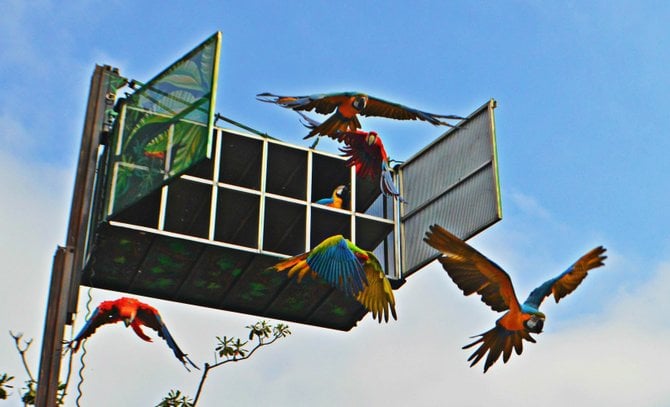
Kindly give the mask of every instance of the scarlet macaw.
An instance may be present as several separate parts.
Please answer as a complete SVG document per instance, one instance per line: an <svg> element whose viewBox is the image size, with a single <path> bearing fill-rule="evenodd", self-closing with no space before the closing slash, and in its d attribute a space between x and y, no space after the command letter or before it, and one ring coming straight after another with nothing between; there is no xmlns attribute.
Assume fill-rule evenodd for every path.
<svg viewBox="0 0 670 407"><path fill-rule="evenodd" d="M380 188L384 195L394 197L404 201L394 183L390 168L390 161L388 155L385 150L382 140L375 131L366 132L362 130L346 131L341 131L337 130L330 137L345 144L340 150L344 157L349 157L346 163L348 167L354 166L357 174L363 177L367 177L373 181L379 178ZM317 129L321 124L300 112L298 112L306 122L304 125L311 129Z"/></svg>
<svg viewBox="0 0 670 407"><path fill-rule="evenodd" d="M127 328L129 325L137 335L142 339L149 342L153 340L142 331L142 325L146 326L156 331L159 337L163 338L179 360L189 370L186 364L187 360L194 368L199 369L180 349L165 325L156 309L149 305L141 302L133 298L124 297L111 301L104 301L100 303L91 316L74 339L68 343L74 353L78 350L83 340L89 337L102 325L116 323L122 320Z"/></svg>
<svg viewBox="0 0 670 407"><path fill-rule="evenodd" d="M315 203L335 208L341 209L343 206L343 195L346 188L344 185L339 185L341 186L336 187L333 192L331 198L323 198L316 201Z"/></svg>
<svg viewBox="0 0 670 407"><path fill-rule="evenodd" d="M463 347L464 350L479 344L479 346L468 359L471 367L477 363L488 353L484 367L484 373L503 355L503 362L507 363L513 348L519 356L523 348L523 339L533 343L537 342L529 333L541 333L544 325L545 315L539 311L539 306L546 297L553 294L556 303L576 289L590 270L604 265L606 249L600 246L593 249L581 257L565 271L557 276L548 280L532 291L524 303L520 304L517 298L509 275L495 263L457 237L438 225L432 225L423 240L444 255L438 259L450 277L466 296L475 293L480 295L483 302L497 312L508 311L496 321L496 326L490 330L477 336L477 340Z"/></svg>
<svg viewBox="0 0 670 407"><path fill-rule="evenodd" d="M439 115L421 111L396 103L390 102L357 92L348 92L312 95L308 96L281 96L266 92L256 95L259 101L278 104L283 107L292 109L296 111L309 111L314 110L318 113L323 114L333 113L328 119L317 127L311 130L305 139L318 135L332 136L336 131L354 131L361 128L357 115L383 117L401 120L419 120L426 121L434 125L454 126L440 119L462 120L462 117L454 115Z"/></svg>
<svg viewBox="0 0 670 407"><path fill-rule="evenodd" d="M388 321L390 312L393 318L397 320L394 297L390 283L386 277L378 260L373 253L359 248L340 234L326 239L310 251L284 260L272 267L279 272L288 272L288 278L292 277L296 274L299 283L305 275L309 274L314 278L322 278L334 287L355 298L372 313L374 319Z"/></svg>

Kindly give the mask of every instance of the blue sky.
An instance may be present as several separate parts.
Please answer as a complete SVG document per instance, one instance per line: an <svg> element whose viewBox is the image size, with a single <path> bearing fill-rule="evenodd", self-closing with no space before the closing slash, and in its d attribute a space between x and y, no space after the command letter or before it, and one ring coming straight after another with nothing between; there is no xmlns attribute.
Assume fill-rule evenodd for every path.
<svg viewBox="0 0 670 407"><path fill-rule="evenodd" d="M254 94L265 91L293 95L355 90L432 112L467 115L490 98L497 99L496 118L504 219L470 242L510 272L520 297L597 245L606 245L609 257L604 268L593 271L577 291L557 305L548 301L543 308L548 317L544 333L505 365L498 363L485 375L466 364L468 337L489 329L498 317L476 298L464 297L436 263L415 274L396 294L399 320L380 327L368 318L348 334L291 324L294 335L241 364L211 372L202 405L216 405L217 398L234 405L269 402L279 405L408 405L483 405L489 402L554 405L670 405L670 393L659 368L670 363L670 325L663 313L670 305L665 289L670 283L667 175L670 171L668 125L670 6L667 2L429 1L401 2L324 2L217 1L169 7L160 2L68 2L7 0L0 4L0 187L4 193L0 205L0 272L5 300L0 312L0 326L35 338L30 362L37 368L51 260L57 244L63 244L90 77L95 63L117 66L123 75L144 82L217 30L224 32L217 109L221 114L301 146L304 130L291 112L255 101ZM199 376L185 372L161 341L147 345L119 325L100 330L89 344L83 404L88 405L153 405L172 387L194 395ZM259 318L146 299L159 309L179 344L195 361L210 361L215 335L244 335L244 326ZM427 124L365 119L363 126L380 131L392 158L406 159L441 133ZM0 370L22 377L21 364L8 334L0 348ZM120 296L115 293L93 290L94 303ZM16 394L7 405L20 405ZM74 405L74 385L67 405Z"/></svg>

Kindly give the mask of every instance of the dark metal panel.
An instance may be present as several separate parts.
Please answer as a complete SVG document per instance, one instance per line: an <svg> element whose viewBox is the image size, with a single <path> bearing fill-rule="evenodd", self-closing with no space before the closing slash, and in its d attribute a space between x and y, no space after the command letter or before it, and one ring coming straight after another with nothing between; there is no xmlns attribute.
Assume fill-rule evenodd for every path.
<svg viewBox="0 0 670 407"><path fill-rule="evenodd" d="M274 143L270 143L268 150L268 160L266 192L303 200L306 200L307 182L307 151L297 149Z"/></svg>
<svg viewBox="0 0 670 407"><path fill-rule="evenodd" d="M203 183L188 181L183 179L179 179L172 182L167 188L167 198L164 230L202 238L208 238L210 218L210 207L212 191L211 185Z"/></svg>
<svg viewBox="0 0 670 407"><path fill-rule="evenodd" d="M225 183L257 190L260 188L261 170L262 141L248 137L243 137L227 131L221 131L220 163L219 176L218 180Z"/></svg>
<svg viewBox="0 0 670 407"><path fill-rule="evenodd" d="M306 213L305 205L292 202L288 202L277 199L267 198L265 208L263 250L278 253L291 253L298 254L304 250L306 237L305 235Z"/></svg>

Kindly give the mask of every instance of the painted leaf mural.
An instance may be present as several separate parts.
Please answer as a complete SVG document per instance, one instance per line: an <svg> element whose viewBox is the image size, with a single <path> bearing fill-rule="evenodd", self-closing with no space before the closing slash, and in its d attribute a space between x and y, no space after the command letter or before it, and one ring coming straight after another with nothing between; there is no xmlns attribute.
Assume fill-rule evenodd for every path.
<svg viewBox="0 0 670 407"><path fill-rule="evenodd" d="M200 45L165 70L131 95L120 104L120 113L115 125L109 173L106 216L111 216L145 197L202 160L211 156L212 134L221 33L216 33Z"/></svg>

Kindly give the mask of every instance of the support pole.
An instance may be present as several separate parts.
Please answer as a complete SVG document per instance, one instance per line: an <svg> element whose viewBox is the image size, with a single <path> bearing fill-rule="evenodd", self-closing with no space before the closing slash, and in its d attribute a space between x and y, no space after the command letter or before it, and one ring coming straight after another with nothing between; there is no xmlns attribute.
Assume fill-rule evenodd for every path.
<svg viewBox="0 0 670 407"><path fill-rule="evenodd" d="M55 406L61 364L62 344L65 325L72 323L77 304L81 271L85 264L88 243L91 237L91 224L96 221L96 214L92 213L96 174L99 156L99 149L103 132L109 130L109 111L113 107L117 88L126 81L118 74L118 70L109 66L96 65L91 81L87 108L76 175L65 247L58 247L54 258L50 288L45 319L36 400L36 407Z"/></svg>

